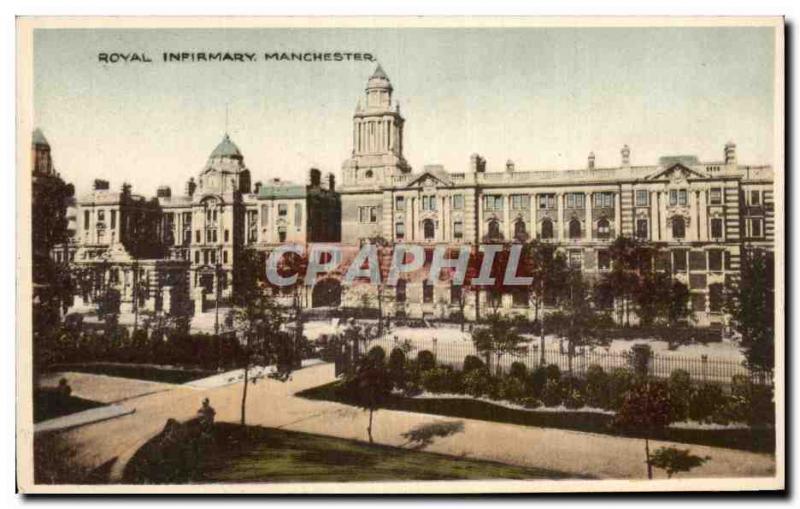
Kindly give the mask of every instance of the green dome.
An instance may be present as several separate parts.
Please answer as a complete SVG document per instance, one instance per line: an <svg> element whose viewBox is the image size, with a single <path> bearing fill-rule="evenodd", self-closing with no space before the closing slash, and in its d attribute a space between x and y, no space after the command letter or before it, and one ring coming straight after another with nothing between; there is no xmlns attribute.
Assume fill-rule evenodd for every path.
<svg viewBox="0 0 800 509"><path fill-rule="evenodd" d="M226 132L222 141L217 146L211 154L210 158L220 158L224 157L242 159L242 155L239 149L230 139Z"/></svg>

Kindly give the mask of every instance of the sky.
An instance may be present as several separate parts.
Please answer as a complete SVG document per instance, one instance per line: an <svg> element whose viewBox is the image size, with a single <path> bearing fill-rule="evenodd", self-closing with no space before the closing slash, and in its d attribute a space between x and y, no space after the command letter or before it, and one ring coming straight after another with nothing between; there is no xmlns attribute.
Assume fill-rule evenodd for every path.
<svg viewBox="0 0 800 509"><path fill-rule="evenodd" d="M774 41L772 28L579 28L227 29L37 29L34 35L34 121L51 143L55 166L64 179L75 184L79 194L89 190L95 177L110 180L113 189L129 181L137 193L152 195L158 185L170 185L175 193L182 193L187 179L197 175L226 130L240 148L256 182L276 178L304 182L311 166L337 174L352 148L352 115L376 64L368 62L265 62L262 54L278 51L336 51L369 52L377 57L390 79L406 123L404 153L416 172L427 164L443 164L449 172L466 171L472 152L486 157L489 171L501 171L509 158L522 170L585 167L588 152L595 152L598 167L618 165L622 144L631 146L631 164L655 164L661 155L694 154L705 160L721 160L725 142L736 141L739 161L748 164L773 164ZM159 60L163 51L243 51L259 53L259 60L251 63L164 63ZM134 52L147 54L154 63L99 64L98 52Z"/></svg>

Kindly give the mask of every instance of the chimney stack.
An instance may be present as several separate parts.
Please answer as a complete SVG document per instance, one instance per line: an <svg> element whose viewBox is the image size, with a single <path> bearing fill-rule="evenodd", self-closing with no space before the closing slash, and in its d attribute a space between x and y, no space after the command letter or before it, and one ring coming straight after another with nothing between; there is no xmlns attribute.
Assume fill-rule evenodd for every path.
<svg viewBox="0 0 800 509"><path fill-rule="evenodd" d="M170 198L171 196L171 188L168 186L159 186L157 189L156 196L159 198Z"/></svg>
<svg viewBox="0 0 800 509"><path fill-rule="evenodd" d="M477 173L483 173L485 170L486 163L485 159L478 154L476 153L471 155L470 162L470 168L472 172Z"/></svg>
<svg viewBox="0 0 800 509"><path fill-rule="evenodd" d="M327 177L328 179L328 187L329 191L334 192L335 190L335 177L333 173L328 173Z"/></svg>
<svg viewBox="0 0 800 509"><path fill-rule="evenodd" d="M186 193L189 197L193 197L194 194L197 186L195 182L193 177L187 181L186 188Z"/></svg>
<svg viewBox="0 0 800 509"><path fill-rule="evenodd" d="M254 183L254 194L259 194L260 190L262 186L262 182L258 181Z"/></svg>
<svg viewBox="0 0 800 509"><path fill-rule="evenodd" d="M736 145L733 141L729 141L729 142L725 144L724 153L724 159L726 165L737 165L736 149Z"/></svg>
<svg viewBox="0 0 800 509"><path fill-rule="evenodd" d="M93 185L93 190L98 191L105 191L109 190L109 181L107 180L99 179L95 179Z"/></svg>
<svg viewBox="0 0 800 509"><path fill-rule="evenodd" d="M594 152L590 152L588 156L588 169L591 170L595 169L595 156Z"/></svg>
<svg viewBox="0 0 800 509"><path fill-rule="evenodd" d="M509 159L506 163L506 171L510 173L515 171L515 165L513 161L514 160Z"/></svg>
<svg viewBox="0 0 800 509"><path fill-rule="evenodd" d="M626 144L622 147L621 151L622 161L622 166L625 167L629 167L630 165L630 151L631 153L629 146Z"/></svg>
<svg viewBox="0 0 800 509"><path fill-rule="evenodd" d="M311 168L309 171L309 183L310 187L317 188L321 187L321 173L319 169L315 168Z"/></svg>

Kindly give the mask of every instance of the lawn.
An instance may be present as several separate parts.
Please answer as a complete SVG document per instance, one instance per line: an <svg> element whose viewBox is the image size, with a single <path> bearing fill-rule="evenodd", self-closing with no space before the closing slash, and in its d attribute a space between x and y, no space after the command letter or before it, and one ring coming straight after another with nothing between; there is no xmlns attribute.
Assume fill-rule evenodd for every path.
<svg viewBox="0 0 800 509"><path fill-rule="evenodd" d="M216 370L190 369L143 364L100 363L62 364L51 366L49 371L68 371L104 375L125 378L175 384L182 384L217 374Z"/></svg>
<svg viewBox="0 0 800 509"><path fill-rule="evenodd" d="M445 455L297 432L261 427L242 427L234 424L218 423L214 426L213 436L205 440L198 439L197 423L183 424L180 439L171 441L162 433L140 449L126 467L123 477L125 483L188 483L289 482L333 482L478 479L559 479L575 476L541 469L520 467L491 462L471 460Z"/></svg>
<svg viewBox="0 0 800 509"><path fill-rule="evenodd" d="M611 426L613 415L590 412L562 412L528 411L509 408L474 399L448 398L411 398L395 395L391 395L382 407L388 409L531 426L562 429L620 436L645 437L634 432L624 432ZM775 430L770 428L732 429L688 429L668 428L651 434L649 438L692 444L714 446L763 453L774 453L775 445ZM352 404L338 389L340 382L333 383L299 392L297 396L312 399Z"/></svg>

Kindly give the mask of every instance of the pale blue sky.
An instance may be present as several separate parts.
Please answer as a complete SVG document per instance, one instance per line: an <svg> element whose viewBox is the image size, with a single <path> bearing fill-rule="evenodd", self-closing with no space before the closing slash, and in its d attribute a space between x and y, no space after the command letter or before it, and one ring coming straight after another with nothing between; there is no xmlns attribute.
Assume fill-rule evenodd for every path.
<svg viewBox="0 0 800 509"><path fill-rule="evenodd" d="M772 28L585 28L447 29L409 28L393 29L36 30L34 42L35 122L50 140L57 169L82 192L98 177L110 179L114 189L129 180L137 193L153 194L156 186L164 183L181 193L186 179L196 175L224 132L226 103L230 111L229 130L257 181L275 177L303 181L310 166L337 173L351 151L351 114L375 65L367 62L310 63L286 62L164 64L157 61L162 51L272 51L358 51L376 54L390 78L406 121L405 156L416 171L426 164L443 164L451 171L464 171L473 151L486 156L490 170L500 170L509 157L522 169L584 167L588 151L595 151L598 166L618 165L620 146L630 144L633 164L651 164L664 154L695 154L705 160L719 160L726 140L737 142L739 159L746 163L773 163L773 111L774 41ZM155 64L98 64L98 51L143 51L156 60Z"/></svg>

